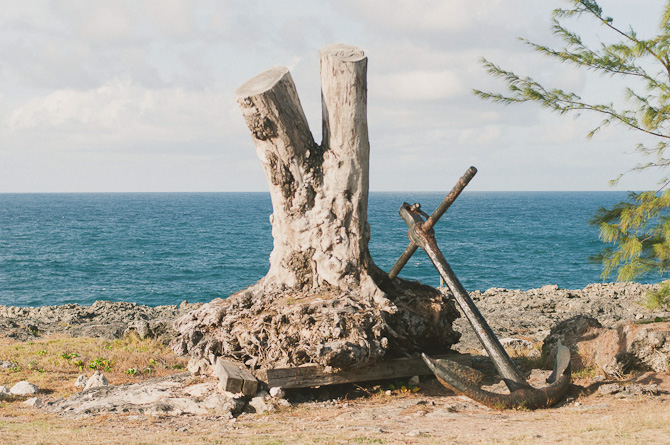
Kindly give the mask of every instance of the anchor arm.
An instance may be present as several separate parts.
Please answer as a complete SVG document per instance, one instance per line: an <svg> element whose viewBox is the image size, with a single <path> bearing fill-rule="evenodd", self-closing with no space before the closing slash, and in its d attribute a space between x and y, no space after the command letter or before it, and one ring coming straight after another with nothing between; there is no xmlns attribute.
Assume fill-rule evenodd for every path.
<svg viewBox="0 0 670 445"><path fill-rule="evenodd" d="M569 349L565 346L559 345L556 361L552 375L547 381L549 385L539 389L529 386L512 391L508 394L503 394L486 391L480 388L475 381L469 378L472 370L454 361L444 360L436 360L422 354L423 360L442 384L460 394L465 395L487 406L497 409L512 409L519 408L532 409L549 407L560 401L570 386L570 356Z"/></svg>

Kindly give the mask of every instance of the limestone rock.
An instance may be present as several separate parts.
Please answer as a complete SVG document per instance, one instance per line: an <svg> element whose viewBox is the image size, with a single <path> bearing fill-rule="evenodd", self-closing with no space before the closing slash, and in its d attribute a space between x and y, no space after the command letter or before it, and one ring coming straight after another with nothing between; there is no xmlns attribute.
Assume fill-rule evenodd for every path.
<svg viewBox="0 0 670 445"><path fill-rule="evenodd" d="M542 349L546 351L560 336L573 353L573 366L577 369L584 367L593 367L611 377L620 378L625 374L635 369L640 370L652 370L658 372L667 372L670 368L670 323L666 322L656 323L640 324L633 322L622 322L609 329L602 327L592 318L582 316L561 322L547 339ZM566 331L571 334L565 336Z"/></svg>
<svg viewBox="0 0 670 445"><path fill-rule="evenodd" d="M16 363L6 360L0 360L0 369L10 369L16 367L17 365Z"/></svg>
<svg viewBox="0 0 670 445"><path fill-rule="evenodd" d="M281 387L271 387L269 391L270 396L277 399L283 399L285 395L285 393L282 389Z"/></svg>
<svg viewBox="0 0 670 445"><path fill-rule="evenodd" d="M506 337L499 340L502 346L506 348L521 351L531 349L533 348L533 343L527 340L519 338L511 337Z"/></svg>
<svg viewBox="0 0 670 445"><path fill-rule="evenodd" d="M98 371L94 371L96 372L87 380L84 390L89 390L89 389L108 385L108 379L103 374Z"/></svg>
<svg viewBox="0 0 670 445"><path fill-rule="evenodd" d="M473 290L470 294L482 314L499 338L510 337L522 337L535 342L542 342L557 324L578 315L588 315L597 320L603 327L610 328L621 321L632 320L641 315L643 320L665 319L670 317L670 311L666 308L650 309L644 306L646 294L657 286L645 284L627 282L625 283L601 283L591 284L582 289L564 289L551 286L525 291L510 289L492 288L483 292ZM454 345L454 349L463 352L479 351L481 345L473 332L466 319L462 318L455 321L454 328L463 334L458 344ZM555 344L549 347L550 352L555 348ZM528 351L535 355L536 348Z"/></svg>
<svg viewBox="0 0 670 445"><path fill-rule="evenodd" d="M657 372L666 372L670 371L670 323L654 323L639 325L626 325L622 331L630 342L626 352L634 356L641 366L645 367Z"/></svg>
<svg viewBox="0 0 670 445"><path fill-rule="evenodd" d="M100 338L113 339L123 336L125 332L135 331L142 337L141 333L148 334L167 343L175 336L172 326L174 319L200 306L201 304L188 304L152 307L125 302L96 301L92 306L83 306L75 304L29 308L24 307L0 306L0 331L6 331L10 337L24 341L35 337L38 333L45 334L64 332L72 336L88 336Z"/></svg>
<svg viewBox="0 0 670 445"><path fill-rule="evenodd" d="M140 339L151 338L153 334L147 322L143 320L139 320L129 324L128 328L124 331L124 335L127 335L131 333L135 333Z"/></svg>
<svg viewBox="0 0 670 445"><path fill-rule="evenodd" d="M187 367L188 371L193 375L198 375L207 376L212 375L213 371L209 361L207 359L195 357L192 357L189 361Z"/></svg>
<svg viewBox="0 0 670 445"><path fill-rule="evenodd" d="M216 384L212 382L205 382L207 383L202 383L188 386L183 390L188 394L193 397L204 397L215 392L216 390Z"/></svg>
<svg viewBox="0 0 670 445"><path fill-rule="evenodd" d="M613 395L617 398L627 398L639 396L654 396L658 395L659 387L655 384L646 385L634 383L628 385L624 385L616 383L602 385L598 389L598 393L602 395Z"/></svg>
<svg viewBox="0 0 670 445"><path fill-rule="evenodd" d="M24 405L29 407L36 408L40 407L43 405L43 401L39 398L37 397L33 397L23 402Z"/></svg>
<svg viewBox="0 0 670 445"><path fill-rule="evenodd" d="M9 387L0 385L0 399L1 399L10 395L11 395L11 393Z"/></svg>
<svg viewBox="0 0 670 445"><path fill-rule="evenodd" d="M598 393L602 395L608 395L613 394L619 392L622 388L621 384L615 383L608 383L610 384L605 384L601 385L598 389Z"/></svg>
<svg viewBox="0 0 670 445"><path fill-rule="evenodd" d="M220 417L231 418L240 413L246 405L246 398L238 398L231 394L207 393L215 390L216 382L209 382L193 385L188 385L192 378L189 372L176 375L152 379L136 383L111 386L103 386L92 388L87 391L77 393L66 400L61 400L50 403L45 407L47 411L75 417L127 413L162 416L180 416L185 414L202 415L214 415Z"/></svg>
<svg viewBox="0 0 670 445"><path fill-rule="evenodd" d="M169 397L164 399L157 403L155 403L148 407L144 408L143 413L151 415L162 415L179 416L185 414L203 415L210 413L203 405L193 398L181 396L183 397Z"/></svg>
<svg viewBox="0 0 670 445"><path fill-rule="evenodd" d="M254 413L262 414L269 411L272 411L276 408L271 404L266 401L269 395L266 391L262 391L257 394L258 395L250 400L248 404L253 410Z"/></svg>
<svg viewBox="0 0 670 445"><path fill-rule="evenodd" d="M573 371L577 371L592 365L592 360L579 351L579 344L586 339L595 337L602 328L602 326L595 318L584 315L578 315L561 322L552 328L550 334L545 340L542 348L543 354L547 359L548 363L553 364L559 341L571 350L571 364Z"/></svg>
<svg viewBox="0 0 670 445"><path fill-rule="evenodd" d="M245 405L243 401L240 399L225 396L224 394L214 393L204 399L203 406L214 414L220 416L232 417L240 413Z"/></svg>
<svg viewBox="0 0 670 445"><path fill-rule="evenodd" d="M80 375L77 379L74 384L75 387L79 389L84 389L86 386L88 379L88 377L84 375Z"/></svg>
<svg viewBox="0 0 670 445"><path fill-rule="evenodd" d="M39 393L39 388L35 385L26 381L21 381L16 384L10 389L10 393L14 395L31 395Z"/></svg>

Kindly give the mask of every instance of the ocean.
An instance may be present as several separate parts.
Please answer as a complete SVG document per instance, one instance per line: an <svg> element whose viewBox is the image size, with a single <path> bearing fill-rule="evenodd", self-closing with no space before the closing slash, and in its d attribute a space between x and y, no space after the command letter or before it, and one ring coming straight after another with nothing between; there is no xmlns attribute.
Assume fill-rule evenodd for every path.
<svg viewBox="0 0 670 445"><path fill-rule="evenodd" d="M149 305L177 304L183 301L205 302L218 297L225 297L256 282L267 273L272 242L270 222L271 204L268 193L95 193L89 194L0 194L0 305L35 306L74 303L89 305L97 300L126 301ZM438 245L467 290L484 290L493 287L528 290L552 283L564 288L581 288L589 283L601 281L599 265L589 263L588 258L603 249L596 229L586 223L597 208L611 205L626 198L625 192L471 192L465 191L435 227ZM371 192L368 217L372 232L370 251L375 264L388 271L408 244L407 229L397 212L402 202L419 202L425 212L431 213L447 193ZM418 250L399 276L435 286L440 285L440 278L423 251ZM659 277L650 277L647 282L659 281Z"/></svg>

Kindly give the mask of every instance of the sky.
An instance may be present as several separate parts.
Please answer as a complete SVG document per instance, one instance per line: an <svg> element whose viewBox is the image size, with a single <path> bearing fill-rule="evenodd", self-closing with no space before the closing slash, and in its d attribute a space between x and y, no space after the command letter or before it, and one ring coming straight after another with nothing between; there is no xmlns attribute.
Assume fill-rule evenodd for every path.
<svg viewBox="0 0 670 445"><path fill-rule="evenodd" d="M641 136L618 127L609 127L589 141L585 136L598 121L597 116L558 116L531 104L508 107L480 100L471 90L503 91L503 83L486 75L480 57L550 85L571 90L584 97L609 102L623 96L623 83L558 64L530 51L518 37L545 44L558 43L550 29L551 10L567 5L564 1L510 0L296 0L272 1L190 0L26 1L0 0L0 193L47 192L223 192L268 190L265 177L233 93L237 87L253 76L275 66L289 67L316 142L321 141L319 67L319 49L332 43L348 43L364 50L368 58L368 121L371 150L370 187L372 191L447 191L471 164L480 170L468 190L611 190L607 182L644 159L633 151ZM655 32L662 4L661 0L602 0L599 5L625 29L631 24L644 38ZM654 189L658 178L649 174L628 174L614 190ZM612 35L583 18L573 27L605 42Z"/></svg>

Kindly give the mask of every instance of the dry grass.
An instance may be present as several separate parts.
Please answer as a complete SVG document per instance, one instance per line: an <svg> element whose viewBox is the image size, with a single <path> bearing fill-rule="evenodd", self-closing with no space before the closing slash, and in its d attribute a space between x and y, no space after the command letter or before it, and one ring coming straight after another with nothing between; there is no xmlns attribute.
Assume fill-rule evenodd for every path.
<svg viewBox="0 0 670 445"><path fill-rule="evenodd" d="M89 376L96 370L103 372L111 384L121 384L185 371L186 359L177 356L170 350L155 340L140 340L135 335L112 341L88 338L73 338L60 335L56 335L25 343L0 338L0 360L8 360L18 365L13 368L0 370L0 384L10 387L19 381L26 380L38 386L45 393L64 398L77 390L73 384L78 376L82 374Z"/></svg>

